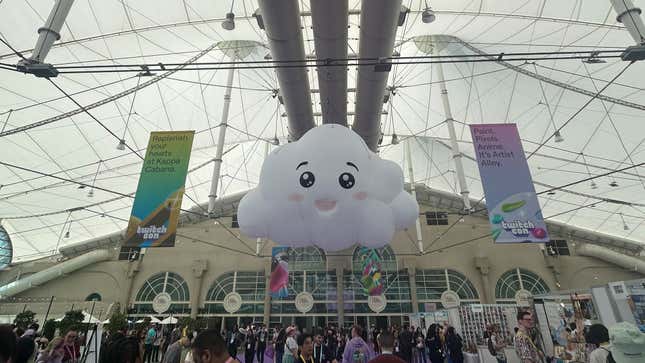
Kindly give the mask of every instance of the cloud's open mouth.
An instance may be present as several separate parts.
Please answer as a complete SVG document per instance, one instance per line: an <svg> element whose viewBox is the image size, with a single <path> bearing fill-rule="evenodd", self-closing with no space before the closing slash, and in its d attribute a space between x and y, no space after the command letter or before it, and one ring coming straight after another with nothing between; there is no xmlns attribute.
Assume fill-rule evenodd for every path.
<svg viewBox="0 0 645 363"><path fill-rule="evenodd" d="M317 209L323 212L328 212L333 210L336 206L337 202L333 200L315 200L315 205Z"/></svg>

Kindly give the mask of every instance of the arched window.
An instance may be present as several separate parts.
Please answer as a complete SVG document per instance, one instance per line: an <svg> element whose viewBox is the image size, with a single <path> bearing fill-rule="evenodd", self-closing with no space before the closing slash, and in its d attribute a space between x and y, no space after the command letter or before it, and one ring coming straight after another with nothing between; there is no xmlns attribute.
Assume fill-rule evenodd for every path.
<svg viewBox="0 0 645 363"><path fill-rule="evenodd" d="M152 303L156 296L162 293L168 294L171 299L171 304L169 309L164 314L190 314L190 299L188 285L184 279L178 274L171 272L161 272L149 278L143 285L137 293L134 303L134 314L157 314L152 308Z"/></svg>
<svg viewBox="0 0 645 363"><path fill-rule="evenodd" d="M416 275L417 295L420 303L431 302L439 302L444 291L451 290L457 293L460 299L461 303L479 303L479 297L478 293L472 282L464 275L457 271L449 269L416 269Z"/></svg>
<svg viewBox="0 0 645 363"><path fill-rule="evenodd" d="M381 260L381 270L397 270L396 256L390 245L385 246L380 248L373 249L377 253ZM353 270L356 271L360 271L362 268L362 263L365 256L365 249L359 246L354 249L352 260Z"/></svg>
<svg viewBox="0 0 645 363"><path fill-rule="evenodd" d="M368 295L365 291L361 282L364 259L368 257L368 253L376 252L381 262L381 274L384 285L384 289L383 293L388 301L385 309L382 313L392 315L404 315L412 312L409 276L406 269L399 270L397 265L396 256L390 245L380 248L367 250L359 245L354 251L352 258L352 271L344 271L343 289L344 289L345 312L347 316L359 315L373 312L368 305Z"/></svg>
<svg viewBox="0 0 645 363"><path fill-rule="evenodd" d="M519 268L518 268L507 271L502 275L497 282L495 292L496 299L499 301L514 301L517 292L521 290L525 290L529 292L533 295L536 295L548 293L550 290L546 282L533 272Z"/></svg>
<svg viewBox="0 0 645 363"><path fill-rule="evenodd" d="M288 255L289 271L299 271L326 270L326 256L323 250L314 246L307 246L309 247L293 248L288 249Z"/></svg>
<svg viewBox="0 0 645 363"><path fill-rule="evenodd" d="M85 301L101 301L102 299L101 295L98 293L94 292L86 297Z"/></svg>
<svg viewBox="0 0 645 363"><path fill-rule="evenodd" d="M0 271L6 267L11 263L13 251L10 237L4 227L0 226Z"/></svg>
<svg viewBox="0 0 645 363"><path fill-rule="evenodd" d="M236 314L253 315L259 315L263 314L263 304L266 291L266 285L264 271L237 271L235 272L230 272L220 275L212 284L206 295L204 308L200 313L213 315L220 314L230 314L224 310L223 302L225 298L229 293L236 292L242 297L242 306Z"/></svg>
<svg viewBox="0 0 645 363"><path fill-rule="evenodd" d="M288 253L289 261L289 269L288 296L283 299L271 299L271 321L277 323L283 317L301 313L296 310L295 305L296 296L300 293L305 292L311 293L314 299L314 304L308 315L314 315L332 317L337 316L337 308L336 304L337 294L337 283L335 271L327 271L327 265L326 256L323 250L316 247L311 246L307 247L290 248Z"/></svg>

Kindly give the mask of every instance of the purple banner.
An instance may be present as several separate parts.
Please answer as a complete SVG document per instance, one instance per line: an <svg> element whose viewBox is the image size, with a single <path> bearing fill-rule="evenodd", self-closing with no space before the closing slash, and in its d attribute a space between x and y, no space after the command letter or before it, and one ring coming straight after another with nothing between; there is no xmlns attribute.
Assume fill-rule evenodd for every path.
<svg viewBox="0 0 645 363"><path fill-rule="evenodd" d="M493 240L498 243L537 242L547 242L549 238L535 191L530 172L517 129L516 124L479 124L470 126L476 156L486 199Z"/></svg>

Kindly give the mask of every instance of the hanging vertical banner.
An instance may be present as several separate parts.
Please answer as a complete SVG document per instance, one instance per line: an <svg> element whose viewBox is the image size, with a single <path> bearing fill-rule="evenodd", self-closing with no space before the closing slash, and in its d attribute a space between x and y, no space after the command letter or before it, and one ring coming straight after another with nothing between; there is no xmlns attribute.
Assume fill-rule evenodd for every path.
<svg viewBox="0 0 645 363"><path fill-rule="evenodd" d="M515 124L477 124L470 126L476 156L486 199L493 240L498 243L533 242L547 242L549 239L528 166L518 132Z"/></svg>
<svg viewBox="0 0 645 363"><path fill-rule="evenodd" d="M152 132L150 136L127 231L124 247L170 247L174 246L177 225L184 192L184 187L194 135L194 131L174 131L170 132Z"/></svg>
<svg viewBox="0 0 645 363"><path fill-rule="evenodd" d="M382 295L384 289L384 285L381 268L381 257L376 249L365 247L359 247L359 256L361 263L361 267L362 273L360 282L365 292L370 296Z"/></svg>
<svg viewBox="0 0 645 363"><path fill-rule="evenodd" d="M289 271L288 266L288 257L289 247L272 247L272 261L270 281L269 289L271 298L286 298L288 295Z"/></svg>

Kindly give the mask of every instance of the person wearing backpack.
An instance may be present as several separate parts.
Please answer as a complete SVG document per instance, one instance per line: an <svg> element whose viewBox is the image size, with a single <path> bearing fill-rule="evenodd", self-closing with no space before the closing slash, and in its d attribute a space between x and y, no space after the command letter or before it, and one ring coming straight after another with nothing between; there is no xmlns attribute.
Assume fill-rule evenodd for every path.
<svg viewBox="0 0 645 363"><path fill-rule="evenodd" d="M500 335L499 325L494 324L490 326L489 336L487 342L488 349L491 355L495 357L498 363L506 363L507 359L505 354L504 349L506 345L503 339Z"/></svg>
<svg viewBox="0 0 645 363"><path fill-rule="evenodd" d="M608 330L604 325L600 324L592 324L589 328L586 338L587 343L595 345L596 347L590 354L589 359L589 363L609 363L610 351L609 334ZM613 356L612 359L613 362Z"/></svg>
<svg viewBox="0 0 645 363"><path fill-rule="evenodd" d="M363 338L363 328L355 324L351 331L352 338L346 345L342 358L342 363L366 363L373 358L374 354L372 352L370 348Z"/></svg>

